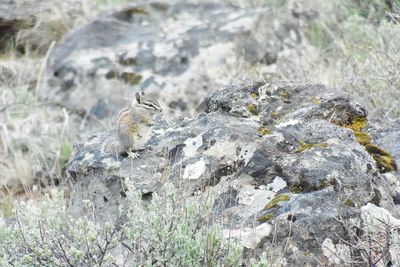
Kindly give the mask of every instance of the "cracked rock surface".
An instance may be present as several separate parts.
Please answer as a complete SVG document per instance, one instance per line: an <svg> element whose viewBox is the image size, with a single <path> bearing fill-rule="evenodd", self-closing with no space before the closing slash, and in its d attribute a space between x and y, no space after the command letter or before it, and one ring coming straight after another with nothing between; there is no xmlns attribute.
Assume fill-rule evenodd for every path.
<svg viewBox="0 0 400 267"><path fill-rule="evenodd" d="M62 42L56 45L49 56L44 73L40 94L43 99L58 103L76 112L86 112L98 119L110 118L116 114L121 107L129 103L129 99L134 95L132 87L156 96L160 103L166 107L166 113L192 115L203 97L213 90L229 84L233 77L243 76L244 80L248 75L245 71L256 65L266 66L275 62L278 52L301 41L293 15L289 11L284 21L277 21L273 10L267 8L243 9L228 5L200 1L196 4L182 3L161 3L153 0L146 4L136 4L113 13L105 15L73 32Z"/></svg>
<svg viewBox="0 0 400 267"><path fill-rule="evenodd" d="M92 199L95 209L103 216L113 216L118 210L118 205L123 204L125 194L124 181L127 177L133 180L136 188L145 196L159 191L164 183L173 183L177 189L180 200L198 200L210 193L217 194L213 206L213 213L225 221L223 233L232 237L240 237L248 255L261 255L265 250L276 265L299 266L309 264L313 266L331 266L357 260L360 255L358 248L342 240L353 240L351 234L345 226L356 220L363 222L384 214L394 222L399 215L398 200L398 173L395 168L391 170L379 168L376 155L370 154L354 135L360 132L368 132L374 144L394 157L394 166L398 165L398 129L378 130L367 124L368 112L363 106L337 92L330 91L322 85L260 82L225 87L206 96L201 106L203 111L197 117L168 120L161 116L156 119L148 149L141 152L138 159L132 160L103 152L102 146L110 137L111 133L99 133L74 145L73 156L67 169L71 185L71 210L79 214L84 199Z"/></svg>

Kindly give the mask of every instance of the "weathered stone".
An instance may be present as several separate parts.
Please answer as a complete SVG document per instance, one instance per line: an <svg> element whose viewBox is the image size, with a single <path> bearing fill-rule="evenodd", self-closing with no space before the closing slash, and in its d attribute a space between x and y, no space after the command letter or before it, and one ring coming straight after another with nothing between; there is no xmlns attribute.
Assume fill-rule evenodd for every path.
<svg viewBox="0 0 400 267"><path fill-rule="evenodd" d="M279 51L293 43L299 42L299 38L289 39L290 33L296 26L289 11L285 21L277 21L272 10L267 8L243 9L230 5L202 2L195 4L178 3L170 4L162 4L155 2L133 5L115 13L100 18L74 31L61 43L56 45L50 54L45 71L40 94L42 98L54 101L74 110L89 112L99 118L108 117L117 113L119 108L127 104L133 93L132 85L138 90L158 95L157 99L167 108L167 113L186 114L193 114L202 99L210 91L229 84L233 77L238 77L238 64L263 65L273 63ZM109 112L95 112L100 99L107 105Z"/></svg>
<svg viewBox="0 0 400 267"><path fill-rule="evenodd" d="M82 199L91 199L102 216L111 216L118 210L116 205L124 202L124 179L133 179L136 188L146 195L156 192L167 182L174 184L178 191L179 201L191 199L199 200L211 193L217 195L213 207L214 215L224 220L226 237L249 237L242 239L246 255L259 255L266 250L272 264L324 266L342 264L356 259L358 251L341 240L351 240L347 225L355 219L363 220L361 207L377 206L394 216L399 216L399 209L394 197L396 178L390 179L391 172L381 174L374 159L356 139L353 128L348 127L353 118L368 117L365 108L359 104L336 93L331 93L323 86L317 85L253 83L223 88L206 97L202 106L206 112L194 118L168 122L161 118L157 118L148 149L140 153L139 159L133 160L102 152L101 148L110 138L109 134L97 135L76 145L68 170L73 191L71 209L77 211L83 208ZM265 135L259 133L260 124L272 131ZM246 108L250 104L256 106L259 113L254 114ZM384 147L384 131L376 143ZM397 156L399 151L390 151ZM279 116L272 115L278 110Z"/></svg>
<svg viewBox="0 0 400 267"><path fill-rule="evenodd" d="M14 38L16 33L21 29L33 26L34 22L34 16L38 11L38 5L33 3L32 1L10 0L2 0L0 6L0 51L7 47L9 41Z"/></svg>

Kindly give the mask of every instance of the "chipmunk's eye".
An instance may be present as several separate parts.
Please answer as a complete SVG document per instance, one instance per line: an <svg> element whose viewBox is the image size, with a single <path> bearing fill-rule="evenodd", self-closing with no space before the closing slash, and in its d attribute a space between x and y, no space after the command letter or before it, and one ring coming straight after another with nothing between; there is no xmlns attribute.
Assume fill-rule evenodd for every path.
<svg viewBox="0 0 400 267"><path fill-rule="evenodd" d="M139 102L139 105L142 101L141 95L138 93L136 93L135 96L135 98L138 104Z"/></svg>

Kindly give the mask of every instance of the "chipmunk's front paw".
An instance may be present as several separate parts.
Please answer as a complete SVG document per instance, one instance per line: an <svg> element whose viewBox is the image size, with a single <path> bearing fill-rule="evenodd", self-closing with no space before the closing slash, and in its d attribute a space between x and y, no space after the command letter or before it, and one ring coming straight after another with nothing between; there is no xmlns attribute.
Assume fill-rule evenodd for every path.
<svg viewBox="0 0 400 267"><path fill-rule="evenodd" d="M139 153L130 151L128 153L127 151L128 157L129 158L133 160L138 158L139 157Z"/></svg>

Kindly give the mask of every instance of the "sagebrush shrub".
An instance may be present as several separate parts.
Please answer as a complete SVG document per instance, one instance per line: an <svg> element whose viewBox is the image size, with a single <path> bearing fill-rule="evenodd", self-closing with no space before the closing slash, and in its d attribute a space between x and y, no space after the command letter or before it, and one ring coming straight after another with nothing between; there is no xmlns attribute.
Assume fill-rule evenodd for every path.
<svg viewBox="0 0 400 267"><path fill-rule="evenodd" d="M236 241L227 239L222 236L222 224L212 216L211 199L197 202L185 203L178 202L173 187L167 187L162 197L154 193L152 199L147 202L143 201L140 194L135 189L132 183L128 181L127 204L120 208L121 216L112 222L98 222L91 216L82 215L79 219L69 215L66 201L61 193L55 192L50 198L48 195L40 207L33 207L24 202L15 203L15 215L12 222L7 225L3 222L0 228L0 266L151 266L155 265L166 266L240 266L242 259L242 245ZM263 262L258 266L266 266ZM85 205L92 205L89 201Z"/></svg>

